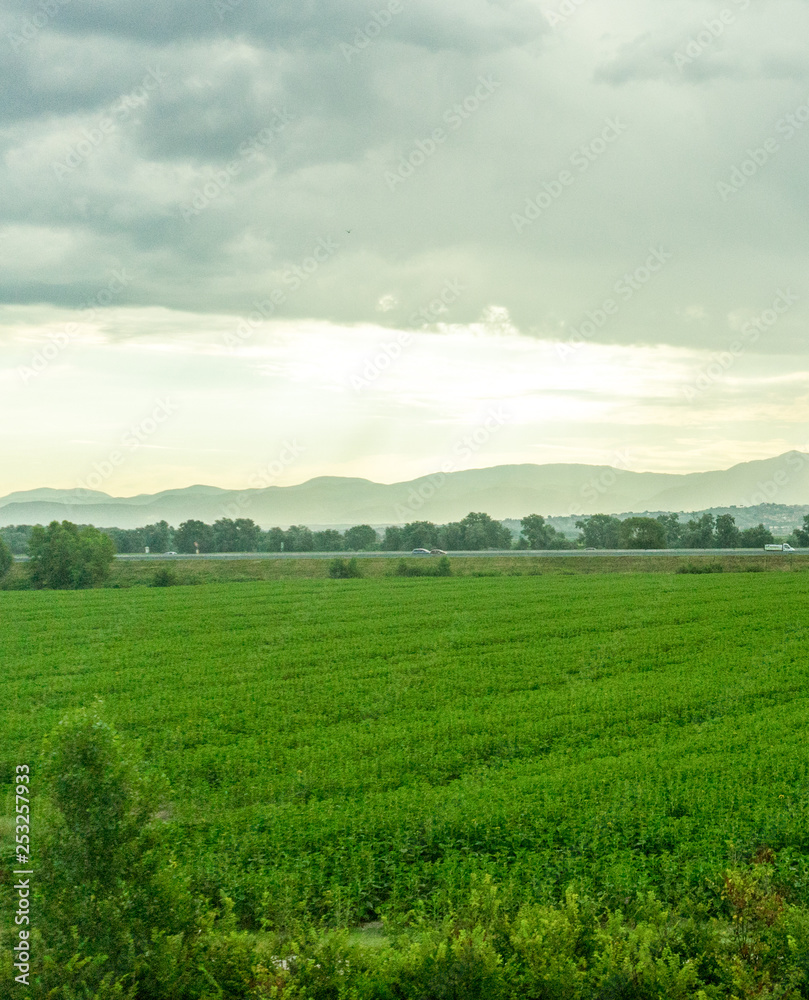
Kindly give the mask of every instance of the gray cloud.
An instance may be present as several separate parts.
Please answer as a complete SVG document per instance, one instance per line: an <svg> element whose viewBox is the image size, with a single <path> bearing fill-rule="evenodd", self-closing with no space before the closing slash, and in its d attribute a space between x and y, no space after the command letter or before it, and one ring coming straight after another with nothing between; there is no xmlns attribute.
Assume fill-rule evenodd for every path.
<svg viewBox="0 0 809 1000"><path fill-rule="evenodd" d="M366 2L278 3L151 2L100 3L0 3L0 39L8 49L0 73L6 96L0 116L0 227L4 301L76 306L114 267L127 267L136 277L120 303L238 314L277 289L286 293L281 315L405 325L448 279L459 279L467 289L441 317L446 322L474 322L492 303L506 308L522 333L564 338L659 246L672 250L672 262L627 301L598 335L605 342L721 346L733 334L733 316L756 315L780 286L794 284L802 300L770 333L767 350L788 352L800 344L806 319L804 167L809 130L778 138L778 149L728 198L720 188L807 98L805 71L792 39L807 20L806 6L790 2L742 11L679 68L673 60L717 13L699 2L673 4L663 20L631 0L620 6L633 25L603 33L597 9L584 4L564 29L551 30L535 3L454 0L438 7L409 0L374 21ZM332 241L340 248L295 282L320 240Z"/></svg>

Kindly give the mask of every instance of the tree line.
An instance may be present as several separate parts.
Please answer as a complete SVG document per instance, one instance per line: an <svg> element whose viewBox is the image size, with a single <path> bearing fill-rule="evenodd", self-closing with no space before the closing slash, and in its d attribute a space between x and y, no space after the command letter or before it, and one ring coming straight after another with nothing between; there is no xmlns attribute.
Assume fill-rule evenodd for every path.
<svg viewBox="0 0 809 1000"><path fill-rule="evenodd" d="M438 525L427 520L387 526L381 534L368 524L354 526L342 531L331 528L317 531L303 525L264 530L249 518L222 518L211 524L190 518L175 528L164 520L136 529L105 528L98 531L111 541L115 552L135 554L148 550L156 554L175 551L181 554L247 552L323 552L408 551L416 548L441 549L448 551L579 549L761 548L776 539L764 524L739 530L733 515L704 513L683 523L677 513L621 518L606 514L595 514L575 521L580 534L573 540L547 523L542 515L532 514L522 518L519 536L485 513L471 512L461 521ZM11 555L33 554L43 547L42 526L19 525L0 528L0 576ZM90 544L79 533L88 527L71 525L70 529L59 528L60 545L68 550ZM809 547L809 514L786 540L795 547Z"/></svg>
<svg viewBox="0 0 809 1000"><path fill-rule="evenodd" d="M211 524L195 519L184 520L176 530L163 521L140 529L105 529L115 543L118 552L143 552L147 545L151 552L176 551L181 554L247 552L288 552L297 553L322 552L404 551L422 547L452 550L509 549L513 547L512 532L487 514L471 512L460 521L442 525L420 520L403 526L389 526L381 534L369 524L355 525L343 531L333 528L313 530L304 525L293 525L286 529L275 527L265 530L248 518L222 518ZM546 526L548 541L555 540L557 547L568 547L570 543L564 535ZM523 520L524 530L527 521L530 527L531 518Z"/></svg>
<svg viewBox="0 0 809 1000"><path fill-rule="evenodd" d="M575 522L581 533L579 542L588 548L609 549L637 548L642 549L691 548L703 549L722 548L761 548L775 541L774 535L764 524L739 530L733 515L723 514L717 516L707 513L683 523L674 512L654 517L630 517L622 520L612 515L597 514ZM795 530L787 540L797 547L809 546L809 514L804 519L803 527Z"/></svg>
<svg viewBox="0 0 809 1000"><path fill-rule="evenodd" d="M140 529L104 529L114 541L118 552L162 552L173 550L183 554L243 552L333 552L404 551L422 548L451 551L576 549L759 548L774 541L773 533L763 524L739 530L732 515L706 513L682 523L675 512L654 517L634 516L622 519L610 514L594 514L575 522L580 533L574 540L547 523L543 515L533 514L522 517L520 534L515 538L507 527L484 512L470 512L461 521L442 524L420 521L386 527L382 533L366 523L342 531L334 529L313 530L301 524L284 529L277 527L264 530L249 518L222 518L211 524L190 518L175 529L163 521ZM796 546L809 546L809 515L805 516L803 528L793 532L789 540Z"/></svg>

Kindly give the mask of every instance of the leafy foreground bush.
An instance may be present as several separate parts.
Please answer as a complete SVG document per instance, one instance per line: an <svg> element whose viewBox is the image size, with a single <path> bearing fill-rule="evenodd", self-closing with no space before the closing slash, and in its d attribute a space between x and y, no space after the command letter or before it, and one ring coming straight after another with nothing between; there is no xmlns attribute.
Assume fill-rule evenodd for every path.
<svg viewBox="0 0 809 1000"><path fill-rule="evenodd" d="M355 578L361 578L363 574L356 557L347 561L340 558L336 558L330 562L329 569L329 577L338 579Z"/></svg>
<svg viewBox="0 0 809 1000"><path fill-rule="evenodd" d="M757 998L792 1000L807 996L809 948L809 914L788 906L771 884L771 866L763 864L746 871L726 872L721 883L722 915L710 917L697 909L674 915L650 894L635 899L630 917L619 911L601 911L595 902L581 899L570 890L561 906L526 905L510 916L500 906L497 887L485 876L475 884L466 907L435 926L421 920L392 934L388 947L371 950L351 945L346 935L310 931L287 944L286 957L256 966L256 997L335 998L396 998L400 1000L687 1000L751 1000Z"/></svg>
<svg viewBox="0 0 809 1000"><path fill-rule="evenodd" d="M241 970L253 956L246 935L236 932L230 902L223 898L221 908L214 909L193 898L174 860L166 825L155 816L169 790L162 776L148 775L125 755L117 734L97 716L81 713L64 721L46 745L40 774L48 802L35 818L38 835L32 865L36 870L32 903L30 997L59 1000L138 1000L142 998L192 1000L210 996L246 997ZM11 983L18 974L9 958L0 972Z"/></svg>
<svg viewBox="0 0 809 1000"><path fill-rule="evenodd" d="M450 561L447 556L442 556L436 563L416 561L401 559L397 565L393 575L407 577L448 577L452 575Z"/></svg>
<svg viewBox="0 0 809 1000"><path fill-rule="evenodd" d="M173 570L164 567L158 570L154 575L151 586L154 587L167 587L177 585L178 581L176 574Z"/></svg>
<svg viewBox="0 0 809 1000"><path fill-rule="evenodd" d="M450 1000L796 1000L809 995L809 912L791 905L774 878L774 854L763 849L747 868L726 871L716 878L714 907L684 899L675 914L649 893L626 901L626 910L609 910L569 889L560 905L506 905L489 875L474 878L465 904L438 923L412 911L388 930L384 946L371 949L352 942L347 933L302 925L291 937L250 935L235 928L232 902L222 895L216 908L193 896L172 854L170 833L156 813L170 791L164 777L148 774L127 756L116 733L97 716L81 713L63 722L46 746L41 776L46 778L48 804L36 818L41 844L35 860L30 997L54 1000ZM5 982L13 983L11 940L3 939L0 966ZM11 879L5 876L4 895L9 897Z"/></svg>

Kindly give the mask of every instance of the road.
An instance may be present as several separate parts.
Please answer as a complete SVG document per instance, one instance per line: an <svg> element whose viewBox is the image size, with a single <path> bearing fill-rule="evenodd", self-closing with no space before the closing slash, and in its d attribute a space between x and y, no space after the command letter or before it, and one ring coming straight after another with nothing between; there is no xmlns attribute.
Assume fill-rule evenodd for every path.
<svg viewBox="0 0 809 1000"><path fill-rule="evenodd" d="M741 556L764 555L779 557L786 554L777 552L766 553L761 549L736 549L601 550L500 550L447 552L451 558L532 557L586 557L639 556L643 557L666 556ZM351 553L341 552L283 553L268 552L254 553L210 553L197 555L189 554L168 555L151 553L117 554L116 559L137 561L219 560L268 559L327 559L355 557L360 558L396 558L412 556L411 551L403 552L367 552ZM809 548L801 548L785 555L809 555ZM21 556L17 560L24 561L29 557Z"/></svg>

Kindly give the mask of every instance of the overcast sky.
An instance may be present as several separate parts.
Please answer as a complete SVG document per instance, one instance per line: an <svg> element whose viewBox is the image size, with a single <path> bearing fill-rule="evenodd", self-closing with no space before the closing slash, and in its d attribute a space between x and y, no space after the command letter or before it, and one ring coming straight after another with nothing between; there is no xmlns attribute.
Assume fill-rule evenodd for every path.
<svg viewBox="0 0 809 1000"><path fill-rule="evenodd" d="M510 463L585 462L656 471L698 471L809 447L808 308L809 3L804 0L601 0L361 0L0 0L0 456L0 491L87 484L117 496L201 483L241 489L262 468L281 486L328 473L392 482L435 471Z"/></svg>

